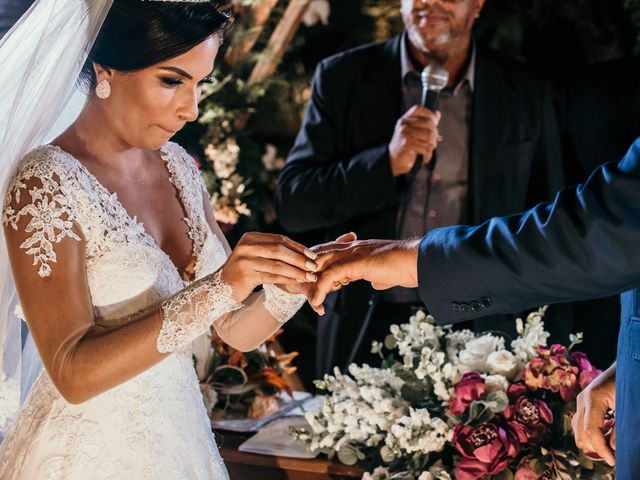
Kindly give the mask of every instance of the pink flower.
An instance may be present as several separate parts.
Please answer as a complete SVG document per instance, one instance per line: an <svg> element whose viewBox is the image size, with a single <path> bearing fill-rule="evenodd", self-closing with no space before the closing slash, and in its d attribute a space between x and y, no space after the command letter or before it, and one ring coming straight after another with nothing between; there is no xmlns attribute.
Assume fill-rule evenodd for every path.
<svg viewBox="0 0 640 480"><path fill-rule="evenodd" d="M580 370L578 381L580 390L582 390L598 376L602 373L602 371L594 367L588 359L585 353L579 352L573 352L572 357L573 362Z"/></svg>
<svg viewBox="0 0 640 480"><path fill-rule="evenodd" d="M462 378L454 387L454 396L448 403L451 412L455 415L460 415L465 412L468 407L473 401L480 400L484 396L486 388L485 381L479 373L475 372L469 372L464 374Z"/></svg>
<svg viewBox="0 0 640 480"><path fill-rule="evenodd" d="M454 430L454 443L458 451L462 456L456 466L455 473L457 480L475 480L497 474L506 469L511 461L518 455L520 448L517 437L513 432L502 426L494 420L474 427L458 423Z"/></svg>
<svg viewBox="0 0 640 480"><path fill-rule="evenodd" d="M532 359L524 370L523 375L525 383L529 389L535 391L539 389L548 390L555 393L559 392L563 400L568 401L574 400L578 392L578 380L579 368L571 364L567 356L567 351L565 347L561 345L555 344L550 347L540 346L535 348L538 356Z"/></svg>
<svg viewBox="0 0 640 480"><path fill-rule="evenodd" d="M551 410L544 401L530 398L525 395L515 398L515 402L508 406L502 414L516 433L520 443L533 445L538 444L548 439L551 434L550 426L553 422L553 414Z"/></svg>

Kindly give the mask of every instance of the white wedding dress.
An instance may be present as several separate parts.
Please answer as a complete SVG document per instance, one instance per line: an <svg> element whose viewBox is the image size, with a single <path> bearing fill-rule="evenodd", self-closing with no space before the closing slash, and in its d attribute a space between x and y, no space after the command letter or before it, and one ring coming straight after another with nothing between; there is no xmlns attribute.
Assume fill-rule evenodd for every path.
<svg viewBox="0 0 640 480"><path fill-rule="evenodd" d="M130 380L81 404L69 404L59 393L44 369L35 383L11 430L0 447L0 479L7 480L81 479L86 480L116 479L209 480L227 479L228 475L216 446L199 388L190 349L183 349L172 354L158 364ZM55 242L72 235L70 219L79 225L85 238L87 274L96 325L107 330L140 309L171 296L185 287L176 267L137 220L129 216L115 195L110 193L78 160L55 146L42 146L25 157L8 191L8 198L29 194L38 200L38 207L30 210L32 234L28 241L32 249L24 254L34 254L34 265L44 277L56 266ZM223 247L206 222L202 200L203 183L191 157L179 145L168 143L161 150L172 182L179 193L187 215L186 221L193 241L196 278L200 278L217 270L227 260ZM27 193L21 182L31 177L41 178L43 188ZM2 221L10 224L25 213L12 211L7 201Z"/></svg>

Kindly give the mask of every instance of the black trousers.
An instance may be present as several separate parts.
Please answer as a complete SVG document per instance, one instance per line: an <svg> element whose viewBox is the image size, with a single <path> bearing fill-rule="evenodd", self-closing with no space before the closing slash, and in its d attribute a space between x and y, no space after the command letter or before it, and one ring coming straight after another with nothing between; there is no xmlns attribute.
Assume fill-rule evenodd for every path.
<svg viewBox="0 0 640 480"><path fill-rule="evenodd" d="M346 363L367 364L373 367L379 367L381 360L380 355L371 353L371 345L373 341L384 342L386 336L390 334L389 328L393 324L398 324L407 323L412 315L419 309L426 310L423 304L403 304L388 302L379 298L372 307L371 316L367 328L361 331L361 342L354 344L350 355L351 361Z"/></svg>

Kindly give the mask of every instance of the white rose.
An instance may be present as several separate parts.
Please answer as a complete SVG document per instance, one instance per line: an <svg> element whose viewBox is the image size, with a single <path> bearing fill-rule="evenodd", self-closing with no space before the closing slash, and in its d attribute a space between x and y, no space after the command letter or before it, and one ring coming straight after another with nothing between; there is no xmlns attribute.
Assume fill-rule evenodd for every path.
<svg viewBox="0 0 640 480"><path fill-rule="evenodd" d="M463 350L459 354L460 372L465 373L471 371L486 372L488 368L487 363L488 356L495 351L504 349L504 339L487 334L468 342Z"/></svg>
<svg viewBox="0 0 640 480"><path fill-rule="evenodd" d="M510 352L506 350L492 352L487 358L487 366L490 373L501 375L508 379L512 379L519 372L519 364L516 357Z"/></svg>

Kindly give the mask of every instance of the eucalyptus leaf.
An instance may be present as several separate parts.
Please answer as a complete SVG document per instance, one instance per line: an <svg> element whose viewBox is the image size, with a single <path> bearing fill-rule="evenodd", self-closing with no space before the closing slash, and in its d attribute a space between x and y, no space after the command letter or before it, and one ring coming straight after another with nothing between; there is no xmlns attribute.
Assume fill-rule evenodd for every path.
<svg viewBox="0 0 640 480"><path fill-rule="evenodd" d="M514 476L511 470L507 469L503 471L493 476L492 475L492 480L514 480Z"/></svg>
<svg viewBox="0 0 640 480"><path fill-rule="evenodd" d="M391 350L395 349L397 346L397 342L394 336L390 334L386 336L384 341L384 345L386 349Z"/></svg>
<svg viewBox="0 0 640 480"><path fill-rule="evenodd" d="M509 404L509 400L506 392L502 391L495 391L488 394L485 402L490 409L495 413L501 413L507 408Z"/></svg>
<svg viewBox="0 0 640 480"><path fill-rule="evenodd" d="M340 462L346 465L355 465L358 461L358 454L357 449L349 445L345 445L336 453Z"/></svg>
<svg viewBox="0 0 640 480"><path fill-rule="evenodd" d="M380 455L384 463L391 463L396 458L394 453L393 452L389 447L385 446L383 446L380 450Z"/></svg>

